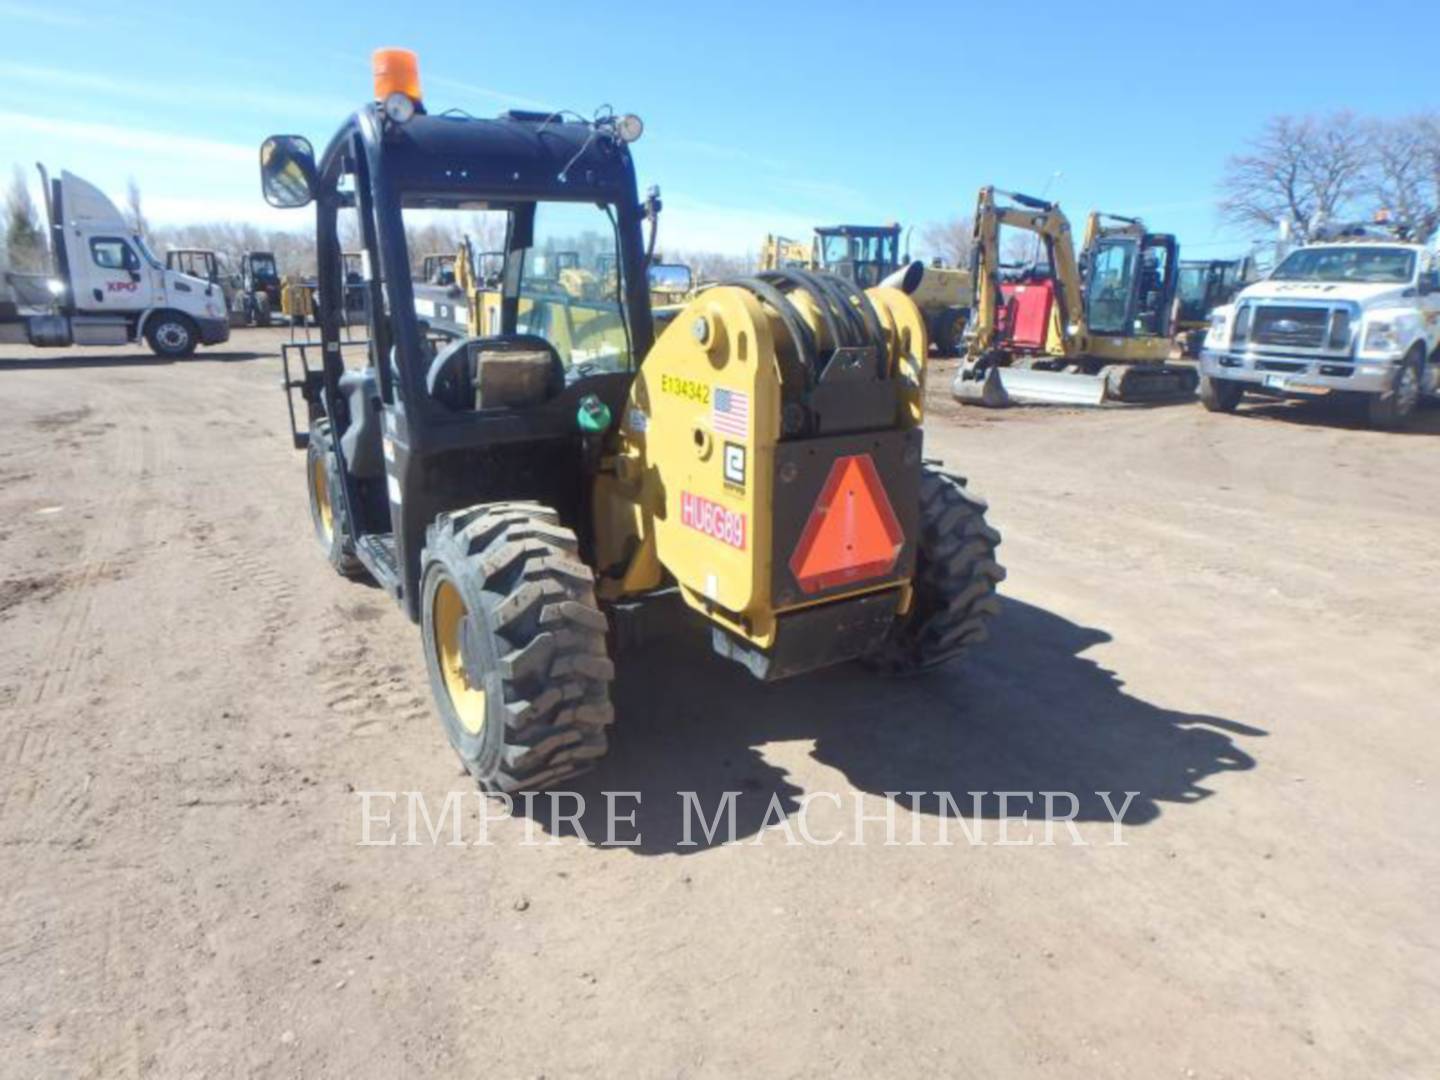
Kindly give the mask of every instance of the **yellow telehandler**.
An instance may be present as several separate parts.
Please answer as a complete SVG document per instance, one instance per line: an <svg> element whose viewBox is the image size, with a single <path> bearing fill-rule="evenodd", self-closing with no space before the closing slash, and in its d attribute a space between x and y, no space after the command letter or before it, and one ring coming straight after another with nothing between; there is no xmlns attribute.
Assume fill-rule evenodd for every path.
<svg viewBox="0 0 1440 1080"><path fill-rule="evenodd" d="M982 500L924 454L925 326L912 300L894 288L859 289L835 275L783 269L706 288L657 337L651 310L643 223L655 218L638 196L630 147L643 129L637 117L511 112L490 120L425 111L414 54L389 49L376 55L376 98L344 123L321 157L299 136L273 136L262 146L262 189L273 206L315 205L323 341L283 347L295 444L307 450L312 521L322 550L340 573L372 576L417 623L438 714L451 745L482 786L502 793L554 784L593 764L608 748L612 643L627 640L645 612L671 606L707 633L716 652L768 681L860 658L883 671L912 672L945 662L984 637L1002 575ZM464 213L479 205L509 216L495 325L442 342L425 332L414 308L406 214ZM342 341L338 215L354 209L366 247L366 340ZM615 292L599 297L572 296L534 265L567 242L616 259ZM293 391L302 396L304 423L295 420Z"/></svg>

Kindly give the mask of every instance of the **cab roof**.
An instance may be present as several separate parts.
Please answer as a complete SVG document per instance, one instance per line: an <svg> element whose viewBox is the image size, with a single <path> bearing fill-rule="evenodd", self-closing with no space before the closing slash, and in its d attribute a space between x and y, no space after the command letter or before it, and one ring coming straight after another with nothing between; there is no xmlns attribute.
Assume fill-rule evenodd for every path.
<svg viewBox="0 0 1440 1080"><path fill-rule="evenodd" d="M354 118L382 156L386 173L404 207L479 210L530 201L576 201L614 203L636 197L633 164L627 146L603 126L554 114L513 111L486 120L455 111L432 114L419 113L403 124L383 123L375 106L368 106ZM327 152L327 160L343 142L344 130Z"/></svg>

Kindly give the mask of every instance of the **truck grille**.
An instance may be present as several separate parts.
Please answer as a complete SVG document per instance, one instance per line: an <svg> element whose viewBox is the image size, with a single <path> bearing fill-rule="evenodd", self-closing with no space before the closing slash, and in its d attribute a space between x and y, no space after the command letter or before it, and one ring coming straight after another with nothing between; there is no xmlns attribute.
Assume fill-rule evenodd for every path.
<svg viewBox="0 0 1440 1080"><path fill-rule="evenodd" d="M1251 339L1255 344L1305 348L1320 348L1324 345L1331 314L1330 308L1257 305L1254 310Z"/></svg>

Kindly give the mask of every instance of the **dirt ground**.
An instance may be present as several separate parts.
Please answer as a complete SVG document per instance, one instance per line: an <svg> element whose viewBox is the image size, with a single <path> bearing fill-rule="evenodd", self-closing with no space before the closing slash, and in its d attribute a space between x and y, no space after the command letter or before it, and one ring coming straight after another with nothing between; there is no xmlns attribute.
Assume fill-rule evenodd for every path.
<svg viewBox="0 0 1440 1080"><path fill-rule="evenodd" d="M600 771L582 782L584 839L543 803L457 845L362 846L361 792L472 792L430 711L417 631L381 592L331 573L310 534L301 456L289 446L274 345L284 333L254 331L186 363L160 363L139 350L5 351L0 375L0 1072L7 1076L847 1077L851 1076L1428 1077L1440 1074L1440 841L1438 409L1404 435L1366 432L1346 410L1320 405L1251 407L1230 418L1192 407L973 413L939 400L927 444L989 497L1010 576L992 640L957 665L917 681L884 682L852 667L767 688L685 639L620 668L616 746ZM1054 843L1001 845L996 799L973 811L967 792L1076 792L1077 828ZM679 790L713 808L723 791L740 789L736 842L685 844ZM603 790L640 792L637 847L605 846ZM773 795L786 819L838 843L792 845L765 815ZM893 806L901 844L884 845L884 822L850 827L854 797L872 817ZM1102 793L1137 792L1116 835ZM902 795L953 792L964 817ZM1033 822L1009 836L1039 841Z"/></svg>

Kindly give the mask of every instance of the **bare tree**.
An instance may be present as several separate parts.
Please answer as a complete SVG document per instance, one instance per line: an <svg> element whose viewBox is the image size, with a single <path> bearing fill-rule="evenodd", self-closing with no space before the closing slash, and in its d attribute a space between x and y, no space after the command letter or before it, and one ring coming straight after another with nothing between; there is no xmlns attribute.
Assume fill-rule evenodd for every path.
<svg viewBox="0 0 1440 1080"><path fill-rule="evenodd" d="M1297 239L1305 241L1317 226L1347 214L1362 191L1368 165L1369 131L1351 113L1341 112L1324 118L1279 116L1270 118L1259 136L1251 141L1247 153L1229 158L1222 181L1221 213L1228 221L1260 231L1275 231L1283 221L1290 221Z"/></svg>
<svg viewBox="0 0 1440 1080"><path fill-rule="evenodd" d="M1369 139L1372 160L1368 185L1379 209L1387 213L1390 222L1407 227L1415 238L1422 242L1428 241L1440 228L1440 114L1430 113L1394 121L1375 121L1370 124Z"/></svg>
<svg viewBox="0 0 1440 1080"><path fill-rule="evenodd" d="M973 248L974 217L962 216L945 221L928 223L921 230L921 243L930 256L940 258L949 266L965 268L970 264Z"/></svg>
<svg viewBox="0 0 1440 1080"><path fill-rule="evenodd" d="M756 261L753 256L741 256L701 250L673 250L655 254L658 262L689 265L696 283L722 281L748 274L753 271Z"/></svg>
<svg viewBox="0 0 1440 1080"><path fill-rule="evenodd" d="M143 238L147 238L149 231L148 223L143 213L141 193L137 180L133 176L128 179L127 186L127 204L130 225L134 232Z"/></svg>
<svg viewBox="0 0 1440 1080"><path fill-rule="evenodd" d="M4 238L8 264L11 269L24 272L38 272L45 268L47 251L41 221L28 187L23 170L17 165L14 169L12 181L5 198L5 223Z"/></svg>

